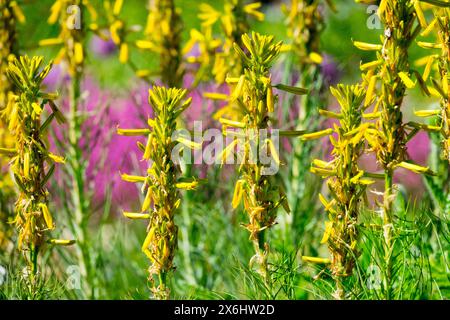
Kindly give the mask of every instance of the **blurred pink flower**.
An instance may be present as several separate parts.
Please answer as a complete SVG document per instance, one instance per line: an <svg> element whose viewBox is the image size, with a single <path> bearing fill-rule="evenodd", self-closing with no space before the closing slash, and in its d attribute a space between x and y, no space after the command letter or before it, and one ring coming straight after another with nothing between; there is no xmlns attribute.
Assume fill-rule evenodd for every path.
<svg viewBox="0 0 450 320"><path fill-rule="evenodd" d="M104 57L108 56L112 54L117 50L117 46L116 45L111 39L105 40L97 36L93 36L90 43L90 48L94 54L100 57Z"/></svg>

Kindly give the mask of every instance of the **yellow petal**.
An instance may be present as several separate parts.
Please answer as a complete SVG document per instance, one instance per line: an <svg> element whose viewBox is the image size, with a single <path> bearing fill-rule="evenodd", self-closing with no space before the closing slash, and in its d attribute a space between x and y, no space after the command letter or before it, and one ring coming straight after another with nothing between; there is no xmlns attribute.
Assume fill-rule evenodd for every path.
<svg viewBox="0 0 450 320"><path fill-rule="evenodd" d="M82 44L78 42L76 42L74 46L74 48L75 62L78 64L82 64L84 59L83 48Z"/></svg>
<svg viewBox="0 0 450 320"><path fill-rule="evenodd" d="M409 76L406 72L399 72L398 75L401 79L403 83L404 83L406 87L410 89L415 87L415 83Z"/></svg>
<svg viewBox="0 0 450 320"><path fill-rule="evenodd" d="M325 221L325 230L322 238L320 242L322 244L328 243L327 242L330 236L332 231L333 223L330 221Z"/></svg>
<svg viewBox="0 0 450 320"><path fill-rule="evenodd" d="M361 50L368 51L377 51L382 49L382 45L373 44L357 41L353 41L354 46Z"/></svg>
<svg viewBox="0 0 450 320"><path fill-rule="evenodd" d="M131 219L148 219L150 218L150 214L146 213L137 213L127 212L123 212L123 215L128 218Z"/></svg>
<svg viewBox="0 0 450 320"><path fill-rule="evenodd" d="M124 43L123 42L120 46L119 57L119 61L123 64L127 63L128 59L129 59L129 55L128 44Z"/></svg>
<svg viewBox="0 0 450 320"><path fill-rule="evenodd" d="M314 257L306 256L302 256L302 260L305 262L315 263L320 264L327 264L331 263L330 259L324 258Z"/></svg>

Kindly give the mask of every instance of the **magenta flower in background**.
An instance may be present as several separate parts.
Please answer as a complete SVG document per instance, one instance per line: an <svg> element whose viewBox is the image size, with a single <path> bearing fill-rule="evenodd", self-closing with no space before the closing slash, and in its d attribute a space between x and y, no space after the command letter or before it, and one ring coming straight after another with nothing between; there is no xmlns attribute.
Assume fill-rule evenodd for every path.
<svg viewBox="0 0 450 320"><path fill-rule="evenodd" d="M152 111L147 102L147 88L135 90L127 94L127 98L117 98L107 91L102 91L94 80L88 78L83 81L82 88L82 99L79 107L80 111L86 118L82 126L82 137L79 144L85 162L86 174L85 181L87 194L91 192L94 207L101 206L111 195L112 207L114 211L126 206L137 203L139 192L135 184L123 182L120 177L120 172L141 174L146 166L141 160L142 155L136 145L138 138L120 136L115 133L118 125L124 128L146 127L147 117L152 115ZM67 124L62 126L54 124L53 135L50 140L51 144L51 149L60 154L67 144ZM64 180L60 171L65 168L58 167L55 177L60 188L67 189L69 185ZM68 99L59 102L60 109L67 114L69 108ZM61 203L63 199L56 199ZM49 86L54 84L49 82Z"/></svg>
<svg viewBox="0 0 450 320"><path fill-rule="evenodd" d="M323 56L323 60L320 66L326 87L337 84L338 83L342 75L342 73L333 57L331 55L325 54Z"/></svg>
<svg viewBox="0 0 450 320"><path fill-rule="evenodd" d="M423 166L427 165L428 156L431 150L430 144L430 140L426 132L420 131L407 143L407 150L409 157L413 162ZM412 196L420 198L423 193L424 189L423 181L421 175L412 172L402 168L397 169L399 170L395 170L394 178L394 182L402 184L408 191Z"/></svg>
<svg viewBox="0 0 450 320"><path fill-rule="evenodd" d="M95 35L96 36L93 36L91 40L90 47L91 51L96 55L100 57L105 57L110 55L117 51L117 47L115 43L114 43L110 37L108 40L105 40Z"/></svg>
<svg viewBox="0 0 450 320"><path fill-rule="evenodd" d="M124 128L143 128L147 126L147 118L152 116L152 111L147 102L147 89L142 88L131 92L128 98L113 100L113 104L102 111L103 115L96 119L95 117L91 118L86 125L86 131L89 130L96 132L96 138L90 141L87 147L91 152L88 159L87 176L88 180L93 182L95 191L94 202L103 202L108 191L111 193L111 197L113 208L118 208L125 207L137 202L139 192L135 184L123 182L119 173L140 174L145 170L146 164L141 159L142 154L137 148L137 141L145 138L117 136L116 131L117 126ZM93 141L103 141L99 144Z"/></svg>

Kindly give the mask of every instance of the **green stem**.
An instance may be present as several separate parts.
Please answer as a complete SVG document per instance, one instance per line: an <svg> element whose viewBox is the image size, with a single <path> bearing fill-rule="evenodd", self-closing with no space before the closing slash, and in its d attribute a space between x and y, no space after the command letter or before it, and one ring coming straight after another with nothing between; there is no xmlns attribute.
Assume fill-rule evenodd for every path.
<svg viewBox="0 0 450 320"><path fill-rule="evenodd" d="M383 212L383 226L384 244L385 276L384 282L385 292L385 296L386 300L391 299L391 290L392 262L391 258L392 254L392 240L393 218L392 199L393 171L388 169L385 172L385 190Z"/></svg>
<svg viewBox="0 0 450 320"><path fill-rule="evenodd" d="M258 259L257 263L258 261L259 272L264 280L264 282L269 289L271 288L271 282L270 271L268 265L268 252L264 252L266 251L265 244L266 246L265 235L265 230L262 231L258 233L258 238L253 241L253 243L255 250L256 255L257 253Z"/></svg>
<svg viewBox="0 0 450 320"><path fill-rule="evenodd" d="M79 142L81 135L81 120L78 107L80 98L81 86L81 73L76 73L72 79L70 97L70 112L71 120L69 124L69 138L70 148L69 153L71 157L69 164L72 177L72 187L73 191L71 192L75 221L71 221L74 225L75 234L77 241L77 248L76 252L81 271L81 274L84 279L83 286L86 292L90 292L90 297L95 299L95 294L90 287L90 277L91 273L89 247L87 246L88 240L88 234L87 230L88 226L87 203L85 198L84 171L82 153L79 146Z"/></svg>

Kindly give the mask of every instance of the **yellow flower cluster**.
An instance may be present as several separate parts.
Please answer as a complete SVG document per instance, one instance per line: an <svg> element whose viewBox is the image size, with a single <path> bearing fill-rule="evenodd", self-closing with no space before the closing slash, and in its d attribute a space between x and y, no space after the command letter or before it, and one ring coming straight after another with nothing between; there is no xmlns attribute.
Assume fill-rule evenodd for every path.
<svg viewBox="0 0 450 320"><path fill-rule="evenodd" d="M142 129L118 129L118 134L128 136L148 136L145 144L138 143L138 147L143 153L142 159L146 161L152 161L145 176L134 176L126 174L121 175L123 180L134 183L142 183L142 190L145 196L140 213L124 212L124 216L131 219L144 219L149 221L146 237L141 248L151 262L149 270L149 279L152 285L153 294L156 299L168 299L170 292L167 282L171 272L174 268L173 261L178 241L178 228L175 223L174 219L181 203L181 199L178 189L195 189L200 181L193 179L192 181L180 180L179 176L180 168L172 161L172 151L178 142L185 143L190 149L195 146L191 143L186 143L186 139L174 135L177 128L177 120L183 111L187 109L191 102L191 98L184 100L186 95L187 91L182 89L159 87L155 86L149 92L149 102L152 107L155 117L148 120L148 128Z"/></svg>
<svg viewBox="0 0 450 320"><path fill-rule="evenodd" d="M304 0L292 0L289 6L283 5L282 9L286 17L286 23L288 32L288 36L292 41L292 43L286 47L295 55L295 57L299 60L300 66L305 67L312 64L319 64L322 62L322 58L319 53L320 39L320 35L324 28L324 23L323 10L319 7L327 2L333 11L335 9L331 1L317 0L312 1Z"/></svg>
<svg viewBox="0 0 450 320"><path fill-rule="evenodd" d="M88 0L56 0L51 8L51 14L48 20L48 24L54 24L58 22L61 30L59 36L56 38L45 39L38 42L40 46L60 46L61 48L57 56L54 60L56 64L64 60L67 64L69 73L73 76L81 73L85 59L85 33L87 30L84 26L85 24L83 19L86 19L86 10L93 20L88 29L93 31L98 34L101 35L95 22L97 18L97 14L94 8Z"/></svg>
<svg viewBox="0 0 450 320"><path fill-rule="evenodd" d="M360 211L361 204L365 197L366 186L374 182L369 177L375 175L362 171L358 165L358 160L365 148L365 141L362 136L369 125L362 123L364 109L363 104L365 92L361 85L349 86L339 85L335 88L331 87L332 94L339 102L341 109L341 113L335 113L323 110L319 113L330 118L338 119L339 125L335 124L334 127L323 131L329 138L333 147L331 161L314 160L311 167L311 172L326 178L331 200L320 194L319 199L324 206L329 218L325 225L325 232L321 242L327 244L331 254L331 270L337 284L337 289L335 293L336 298L341 299L345 298L345 291L342 283L346 277L351 275L358 255L356 247L357 243L357 222ZM318 135L313 138L322 136Z"/></svg>
<svg viewBox="0 0 450 320"><path fill-rule="evenodd" d="M175 6L174 0L151 0L146 26L144 32L146 36L146 40L138 40L135 45L141 49L153 51L159 54L159 62L160 66L159 73L164 84L169 87L181 87L184 74L183 64L183 58L181 44L181 35L183 27L180 9Z"/></svg>
<svg viewBox="0 0 450 320"><path fill-rule="evenodd" d="M443 138L442 143L442 153L444 158L450 161L450 8L434 8L434 19L428 24L424 22L427 26L420 36L426 36L434 31L437 38L435 43L418 41L418 44L423 48L435 51L436 53L426 56L416 61L416 66L425 66L423 76L423 81L431 80L431 85L427 86L423 85L431 95L440 98L440 110L419 110L414 113L421 117L440 116L438 127L428 126L424 126L441 132ZM438 73L438 79L431 76L432 69L436 69Z"/></svg>
<svg viewBox="0 0 450 320"><path fill-rule="evenodd" d="M21 10L16 1L6 0L0 0L0 93L0 145L9 148L13 146L13 138L10 134L5 121L6 113L2 112L8 106L8 100L12 98L14 89L13 85L7 76L6 71L9 62L16 53L17 49L17 40L16 27L17 23L25 23L25 18ZM13 184L6 169L7 163L5 158L1 156L0 161L0 249L5 249L10 237L10 228L6 225L10 215L8 204L14 195Z"/></svg>
<svg viewBox="0 0 450 320"><path fill-rule="evenodd" d="M202 22L202 27L201 31L195 30L191 32L191 38L186 47L184 52L188 52L197 42L200 50L200 56L197 58L189 58L188 62L200 63L201 67L198 77L202 80L208 80L207 75L205 70L211 70L216 82L220 84L224 83L227 76L235 77L242 73L242 67L241 60L233 48L234 42L242 47L241 36L249 31L248 17L253 17L260 21L264 20L264 14L259 11L261 4L260 2L245 4L243 0L226 0L224 6L224 12L219 12L210 5L204 3L200 5L200 12L199 17ZM224 39L214 39L212 36L212 28L219 23ZM216 50L220 48L220 53Z"/></svg>
<svg viewBox="0 0 450 320"><path fill-rule="evenodd" d="M236 184L232 202L234 209L242 202L250 222L244 225L250 233L250 238L254 245L256 254L252 259L252 264L256 263L266 282L270 282L267 257L268 257L269 247L265 239L265 231L274 225L278 209L281 205L289 213L289 207L283 191L272 183L269 175L264 175L264 165L259 157L253 154L252 145L269 153L278 166L280 162L278 152L270 138L261 138L260 130L269 129L271 116L275 109L278 98L273 92L273 88L275 88L296 94L306 94L307 90L280 84L272 85L271 81L270 68L280 52L282 42L275 42L273 36L264 36L253 32L251 38L246 34L242 35L242 42L249 53L248 56L235 42L234 49L244 69L242 74L237 77L227 77L226 82L233 86L232 92L229 97L227 95L207 93L205 96L209 98L228 101L228 105L218 112L224 135L239 135L239 133L227 128L242 129L243 141L243 146L239 146L243 151L239 169L240 177ZM223 163L233 152L241 139L236 138L224 150L221 155ZM298 131L284 134L291 136L299 135Z"/></svg>
<svg viewBox="0 0 450 320"><path fill-rule="evenodd" d="M40 85L51 69L51 64L42 68L43 58L39 57L28 58L27 56L21 56L19 60L15 58L8 64L7 73L9 78L17 90L17 95L13 96L8 106L8 128L14 136L14 148L1 148L0 152L4 155L10 156L11 167L17 186L20 191L19 197L16 203L14 223L19 231L18 242L18 248L29 253L27 261L30 271L33 275L37 273L37 263L38 253L43 246L46 239L45 233L55 228L52 216L48 207L48 192L46 188L46 184L54 171L55 163L64 163L64 159L50 152L45 144L45 131L53 119L63 123L64 118L57 108L53 101L57 96L56 94L40 92ZM41 122L44 106L49 106L51 114L45 121ZM70 244L74 241L64 240L50 240L50 242L62 244Z"/></svg>

